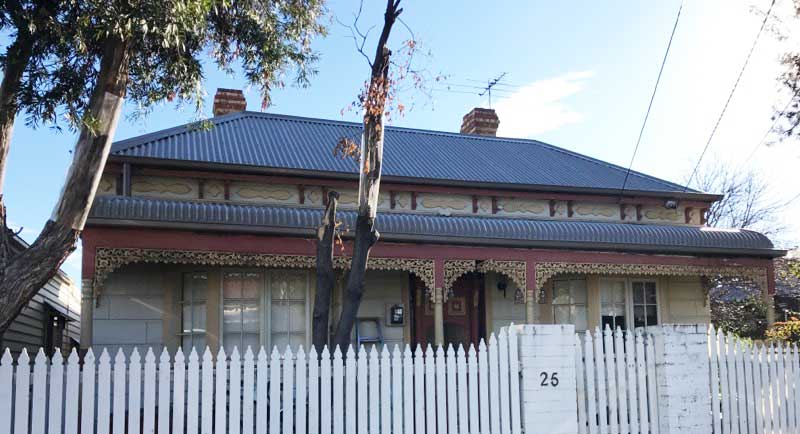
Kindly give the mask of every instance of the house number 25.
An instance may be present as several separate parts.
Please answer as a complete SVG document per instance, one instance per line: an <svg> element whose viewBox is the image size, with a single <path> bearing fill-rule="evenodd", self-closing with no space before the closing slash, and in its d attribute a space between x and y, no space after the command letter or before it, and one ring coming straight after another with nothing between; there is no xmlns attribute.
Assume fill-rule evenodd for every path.
<svg viewBox="0 0 800 434"><path fill-rule="evenodd" d="M545 387L549 386L556 387L559 385L558 372L553 372L549 374L546 372L541 372L540 377L542 378L541 385Z"/></svg>

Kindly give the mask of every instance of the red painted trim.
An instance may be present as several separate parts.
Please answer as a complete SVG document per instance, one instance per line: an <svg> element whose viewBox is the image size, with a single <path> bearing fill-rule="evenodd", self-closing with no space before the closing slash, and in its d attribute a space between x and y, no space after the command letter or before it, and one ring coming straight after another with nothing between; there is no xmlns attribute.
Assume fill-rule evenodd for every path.
<svg viewBox="0 0 800 434"><path fill-rule="evenodd" d="M297 187L298 191L298 200L301 205L305 203L305 189L304 185L300 184L299 183Z"/></svg>
<svg viewBox="0 0 800 434"><path fill-rule="evenodd" d="M685 222L686 224L690 224L691 222L691 213L693 209L692 207L686 207L684 210L685 218Z"/></svg>
<svg viewBox="0 0 800 434"><path fill-rule="evenodd" d="M95 250L100 247L113 248L134 248L178 250L215 251L238 253L301 255L315 255L316 245L313 239L225 233L219 234L172 230L115 228L106 227L87 227L82 236L82 278L91 278L94 274ZM632 253L512 248L378 242L371 251L371 256L435 259L442 264L445 259L467 259L482 260L489 259L527 261L530 265L539 262L580 262L728 266L735 265L772 267L771 259L740 257L734 258L679 256ZM343 253L349 255L352 250L351 241L345 240ZM437 267L437 282L443 282L443 267ZM338 248L336 254L342 254Z"/></svg>
<svg viewBox="0 0 800 434"><path fill-rule="evenodd" d="M328 204L328 188L324 187L322 187L322 198L323 206L327 206Z"/></svg>
<svg viewBox="0 0 800 434"><path fill-rule="evenodd" d="M394 183L382 183L383 189L401 192L411 192L495 196L502 198L514 198L521 199L591 201L589 202L663 205L664 198L641 196L626 196L621 199L615 195L563 193L540 191L526 191L472 188ZM255 175L245 174L225 173L195 170L163 169L156 168L141 167L134 169L134 174L157 176L171 176L236 181L261 182L275 184L299 184L337 188L345 188L358 189L358 182L354 181L294 176ZM712 202L696 201L681 201L681 204L691 206L707 206Z"/></svg>
<svg viewBox="0 0 800 434"><path fill-rule="evenodd" d="M556 212L556 201L554 200L550 200L549 203L549 213L550 217L554 217Z"/></svg>
<svg viewBox="0 0 800 434"><path fill-rule="evenodd" d="M567 201L567 215L569 218L573 217L574 213L573 206L573 202L571 201Z"/></svg>
<svg viewBox="0 0 800 434"><path fill-rule="evenodd" d="M223 180L224 188L224 200L230 200L230 181L226 180L224 182Z"/></svg>
<svg viewBox="0 0 800 434"><path fill-rule="evenodd" d="M205 180L204 179L200 179L198 182L198 199L204 199Z"/></svg>
<svg viewBox="0 0 800 434"><path fill-rule="evenodd" d="M492 214L497 214L498 210L499 212L498 206L498 202L497 197L492 196L491 199Z"/></svg>
<svg viewBox="0 0 800 434"><path fill-rule="evenodd" d="M626 210L626 206L625 204L621 204L619 205L620 213L620 218L623 222L624 221L626 217L625 208Z"/></svg>
<svg viewBox="0 0 800 434"><path fill-rule="evenodd" d="M478 212L478 197L477 195L473 195L472 198L472 212L473 214L477 214Z"/></svg>
<svg viewBox="0 0 800 434"><path fill-rule="evenodd" d="M390 193L390 209L395 209L396 207L396 192L392 190L388 193Z"/></svg>
<svg viewBox="0 0 800 434"><path fill-rule="evenodd" d="M411 208L412 210L416 210L417 208L417 195L416 191L412 191L411 194Z"/></svg>
<svg viewBox="0 0 800 434"><path fill-rule="evenodd" d="M642 205L636 205L636 217L637 221L641 221L643 216L642 215Z"/></svg>

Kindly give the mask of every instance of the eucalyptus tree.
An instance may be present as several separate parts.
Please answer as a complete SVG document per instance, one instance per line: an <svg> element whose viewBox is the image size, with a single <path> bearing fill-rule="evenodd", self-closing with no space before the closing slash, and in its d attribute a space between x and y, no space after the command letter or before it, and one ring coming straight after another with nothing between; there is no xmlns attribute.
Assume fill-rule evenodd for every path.
<svg viewBox="0 0 800 434"><path fill-rule="evenodd" d="M41 123L64 124L78 133L71 165L52 215L39 235L27 250L13 253L8 247L5 210L2 206L3 242L0 252L0 334L4 331L23 306L56 271L73 249L87 218L111 144L125 98L136 106L138 114L146 114L154 104L164 101L194 103L199 111L203 94L203 62L208 56L216 66L230 72L241 70L250 83L261 90L262 106L269 104L270 89L285 85L290 78L300 85L307 85L316 56L310 45L313 38L326 30L320 20L324 12L323 0L158 0L136 1L114 0L71 0L67 1L0 1L0 29L12 35L13 40L0 60L4 75L0 90L0 178L5 171L14 119L18 113L24 113L31 127Z"/></svg>

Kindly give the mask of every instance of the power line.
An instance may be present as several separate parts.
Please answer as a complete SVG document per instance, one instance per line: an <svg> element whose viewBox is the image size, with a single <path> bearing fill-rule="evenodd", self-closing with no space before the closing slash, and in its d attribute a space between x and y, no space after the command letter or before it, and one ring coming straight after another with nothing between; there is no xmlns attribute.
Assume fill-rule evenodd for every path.
<svg viewBox="0 0 800 434"><path fill-rule="evenodd" d="M687 191L688 187L696 173L704 157L723 118L727 108L731 100L740 81L762 33L770 16L772 10L777 0L772 0L768 10L765 15L759 30L747 55L741 69L724 105L722 110L717 120L694 168L684 187L683 192Z"/></svg>
<svg viewBox="0 0 800 434"><path fill-rule="evenodd" d="M772 123L765 133L761 139L751 151L745 160L737 166L737 170L749 162L756 152L766 141L769 136L774 130L778 122L783 116L789 108L794 100L794 97L789 99L789 100L783 110L777 113L774 118Z"/></svg>
<svg viewBox="0 0 800 434"><path fill-rule="evenodd" d="M632 166L639 148L642 137L646 126L662 75L680 18L683 4L682 1L678 10L672 30L666 50L664 54L660 68L646 112L636 143L620 192L620 197L622 196L625 190L628 178L631 172Z"/></svg>

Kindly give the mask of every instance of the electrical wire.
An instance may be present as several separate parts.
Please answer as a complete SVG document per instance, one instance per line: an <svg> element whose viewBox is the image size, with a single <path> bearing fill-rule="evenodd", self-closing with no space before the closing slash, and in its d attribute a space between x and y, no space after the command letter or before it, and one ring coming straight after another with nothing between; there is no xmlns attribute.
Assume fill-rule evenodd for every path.
<svg viewBox="0 0 800 434"><path fill-rule="evenodd" d="M619 195L622 196L625 190L631 171L634 161L638 151L654 100L670 50L673 40L680 18L683 5L682 1L678 10L672 30L667 47L665 51L659 71L643 121L629 165L626 172L624 180Z"/></svg>
<svg viewBox="0 0 800 434"><path fill-rule="evenodd" d="M761 24L761 26L753 42L742 66L719 116L716 122L695 166L684 187L683 192L686 192L700 165L704 157L722 120L731 100L740 81L752 55L762 33L771 14L771 12L777 0L772 0L770 5Z"/></svg>

